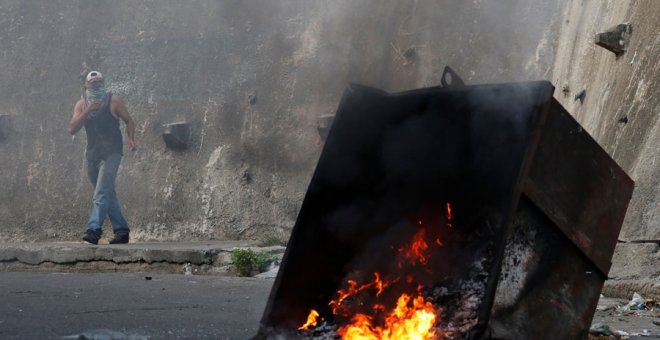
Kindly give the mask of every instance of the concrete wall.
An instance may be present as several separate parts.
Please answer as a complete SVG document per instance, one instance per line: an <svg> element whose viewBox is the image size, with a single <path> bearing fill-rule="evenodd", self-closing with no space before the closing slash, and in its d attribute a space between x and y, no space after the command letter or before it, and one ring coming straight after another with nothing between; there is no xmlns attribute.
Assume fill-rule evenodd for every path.
<svg viewBox="0 0 660 340"><path fill-rule="evenodd" d="M660 19L660 2L653 0L626 1L572 0L567 3L562 12L562 25L557 43L557 53L553 68L553 82L557 88L555 96L578 120L585 128L628 173L637 182L626 217L620 239L629 243L617 246L610 275L618 280L610 283L608 293L629 298L634 291L658 297L660 293L657 281L660 276L660 269L657 265L659 256L660 224ZM633 28L628 52L618 57L593 43L596 33L625 22L630 23ZM574 100L574 94L586 88L586 96L583 102ZM566 85L571 90L564 94L561 89Z"/></svg>
<svg viewBox="0 0 660 340"><path fill-rule="evenodd" d="M138 152L125 154L116 185L120 201L137 240L250 239L269 234L287 238L323 144L317 130L319 116L335 112L344 87L351 81L395 91L439 84L443 66L452 65L469 84L550 78L561 11L561 1L521 0L484 1L313 1L213 1L109 1L38 1L0 0L0 16L0 142L0 241L43 240L77 240L82 232L91 206L91 188L84 171L84 131L73 140L66 131L74 103L81 93L77 76L85 65L103 72L112 91L125 99L137 125ZM189 150L176 152L165 148L161 135L164 124L185 120L193 125L193 141Z"/></svg>
<svg viewBox="0 0 660 340"><path fill-rule="evenodd" d="M553 83L558 87L555 96L581 123L585 128L628 173L636 182L636 187L621 237L622 240L660 240L660 161L660 57L660 2L649 0L637 1L572 1L564 10L565 25L561 29L554 69ZM619 57L593 43L595 34L625 21L634 26L628 51ZM574 94L583 89L588 92L583 102L574 100ZM570 92L562 93L562 86L569 86ZM621 122L622 118L627 118L627 123Z"/></svg>

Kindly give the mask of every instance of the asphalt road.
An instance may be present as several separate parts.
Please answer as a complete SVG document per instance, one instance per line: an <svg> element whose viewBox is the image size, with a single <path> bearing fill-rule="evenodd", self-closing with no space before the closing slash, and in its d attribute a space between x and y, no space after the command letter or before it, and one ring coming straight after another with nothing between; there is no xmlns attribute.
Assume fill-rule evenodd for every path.
<svg viewBox="0 0 660 340"><path fill-rule="evenodd" d="M144 273L62 273L0 272L0 339L83 339L105 340L128 339L248 339L255 334L274 279L265 279ZM614 310L615 306L624 305L628 302L624 300L602 298L593 321L607 324L613 330L625 331L633 335L650 332L654 335L643 339L656 338L660 331L657 312L635 312L619 313Z"/></svg>
<svg viewBox="0 0 660 340"><path fill-rule="evenodd" d="M93 274L61 273L0 272L0 339L196 339L200 338L219 339L248 339L255 334L274 279L235 278L231 277L142 274L138 273L97 273Z"/></svg>

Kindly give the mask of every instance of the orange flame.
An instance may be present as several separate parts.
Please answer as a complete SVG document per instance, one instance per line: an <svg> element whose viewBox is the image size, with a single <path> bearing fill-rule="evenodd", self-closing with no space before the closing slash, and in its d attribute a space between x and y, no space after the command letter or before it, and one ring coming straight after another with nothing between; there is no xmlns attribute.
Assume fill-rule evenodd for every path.
<svg viewBox="0 0 660 340"><path fill-rule="evenodd" d="M339 333L343 339L352 340L372 339L376 340L381 339L433 339L437 334L432 328L435 322L436 317L433 305L429 302L425 301L422 296L418 296L412 300L412 306L410 306L411 297L404 293L398 298L396 308L387 316L384 327L374 326L372 323L372 317L362 314L356 314L352 319L352 323L348 325L339 328Z"/></svg>
<svg viewBox="0 0 660 340"><path fill-rule="evenodd" d="M402 269L404 262L410 262L410 264L414 266L416 261L426 266L428 256L427 252L429 247L427 243L424 238L425 236L425 229L420 229L413 237L412 243L409 247L405 247L399 248L400 258L398 263L398 267Z"/></svg>
<svg viewBox="0 0 660 340"><path fill-rule="evenodd" d="M307 318L307 320L305 324L298 328L298 330L309 330L311 326L312 327L316 327L317 325L317 316L318 318L319 314L317 311L312 309L309 314Z"/></svg>
<svg viewBox="0 0 660 340"><path fill-rule="evenodd" d="M452 211L451 206L449 202L446 203L447 220L447 224L449 228L452 228Z"/></svg>
<svg viewBox="0 0 660 340"><path fill-rule="evenodd" d="M360 298L366 294L374 294L378 298L389 285L395 286L399 283L411 285L416 283L416 278L410 273L393 278L386 275L384 281L379 272L374 272L374 281L359 285L355 280L347 280L345 288L338 290L336 298L328 303L334 315L350 318L349 323L339 327L338 331L341 338L351 340L408 339L425 340L442 336L434 327L437 318L436 311L432 303L424 299L422 292L422 285L417 283L416 294L411 286L397 298L396 307L386 307L384 303L376 302L371 307L372 312L363 313L368 304L356 296L361 293ZM428 237L422 219L416 221L420 228L413 236L410 242L397 248L393 246L389 248L398 250L397 266L402 270L404 265L409 266L421 265L428 274L432 272L426 266L431 256L431 250L425 238ZM317 324L316 320L319 315L316 311L312 309L306 323L298 330L308 330ZM452 228L452 216L451 205L447 201L446 208L447 227ZM431 246L443 246L443 242L435 235L428 235Z"/></svg>
<svg viewBox="0 0 660 340"><path fill-rule="evenodd" d="M389 283L382 280L379 273L375 271L374 275L375 277L374 281L364 284L358 287L357 281L352 280L348 280L349 287L345 290L338 290L338 298L330 301L328 305L333 308L333 314L338 315L345 315L345 312L342 307L343 302L348 298L354 296L360 292L370 288L376 288L376 296L379 296L383 291L389 284Z"/></svg>
<svg viewBox="0 0 660 340"><path fill-rule="evenodd" d="M376 272L374 274L376 278L374 282L377 289L376 297L377 296L379 296L383 291L383 290L387 285L387 283L382 281L380 278L379 274Z"/></svg>

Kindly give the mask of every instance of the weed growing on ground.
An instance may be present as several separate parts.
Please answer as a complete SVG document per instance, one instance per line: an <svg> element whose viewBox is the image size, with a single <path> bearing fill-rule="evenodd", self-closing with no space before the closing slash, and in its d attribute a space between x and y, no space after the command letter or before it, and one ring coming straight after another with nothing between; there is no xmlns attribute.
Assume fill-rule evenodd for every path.
<svg viewBox="0 0 660 340"><path fill-rule="evenodd" d="M234 270L241 276L251 276L255 273L265 272L273 259L270 254L263 252L256 252L250 249L234 249L231 253L231 260Z"/></svg>

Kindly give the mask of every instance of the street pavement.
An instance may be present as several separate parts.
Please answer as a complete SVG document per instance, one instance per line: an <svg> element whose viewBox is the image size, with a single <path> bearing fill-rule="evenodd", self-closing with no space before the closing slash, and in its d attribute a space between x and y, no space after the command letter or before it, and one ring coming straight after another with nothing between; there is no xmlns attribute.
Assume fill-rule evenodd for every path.
<svg viewBox="0 0 660 340"><path fill-rule="evenodd" d="M127 339L133 340L152 339L248 339L255 335L273 282L272 273L264 278L247 278L222 276L138 273L55 273L33 272L0 272L0 339L78 339L110 340ZM660 329L657 312L649 311L617 311L628 301L619 299L601 298L593 322L607 325L611 330L629 333L631 339L658 339Z"/></svg>
<svg viewBox="0 0 660 340"><path fill-rule="evenodd" d="M274 279L143 273L50 273L28 272L0 272L0 339L228 339L248 339L255 334Z"/></svg>

